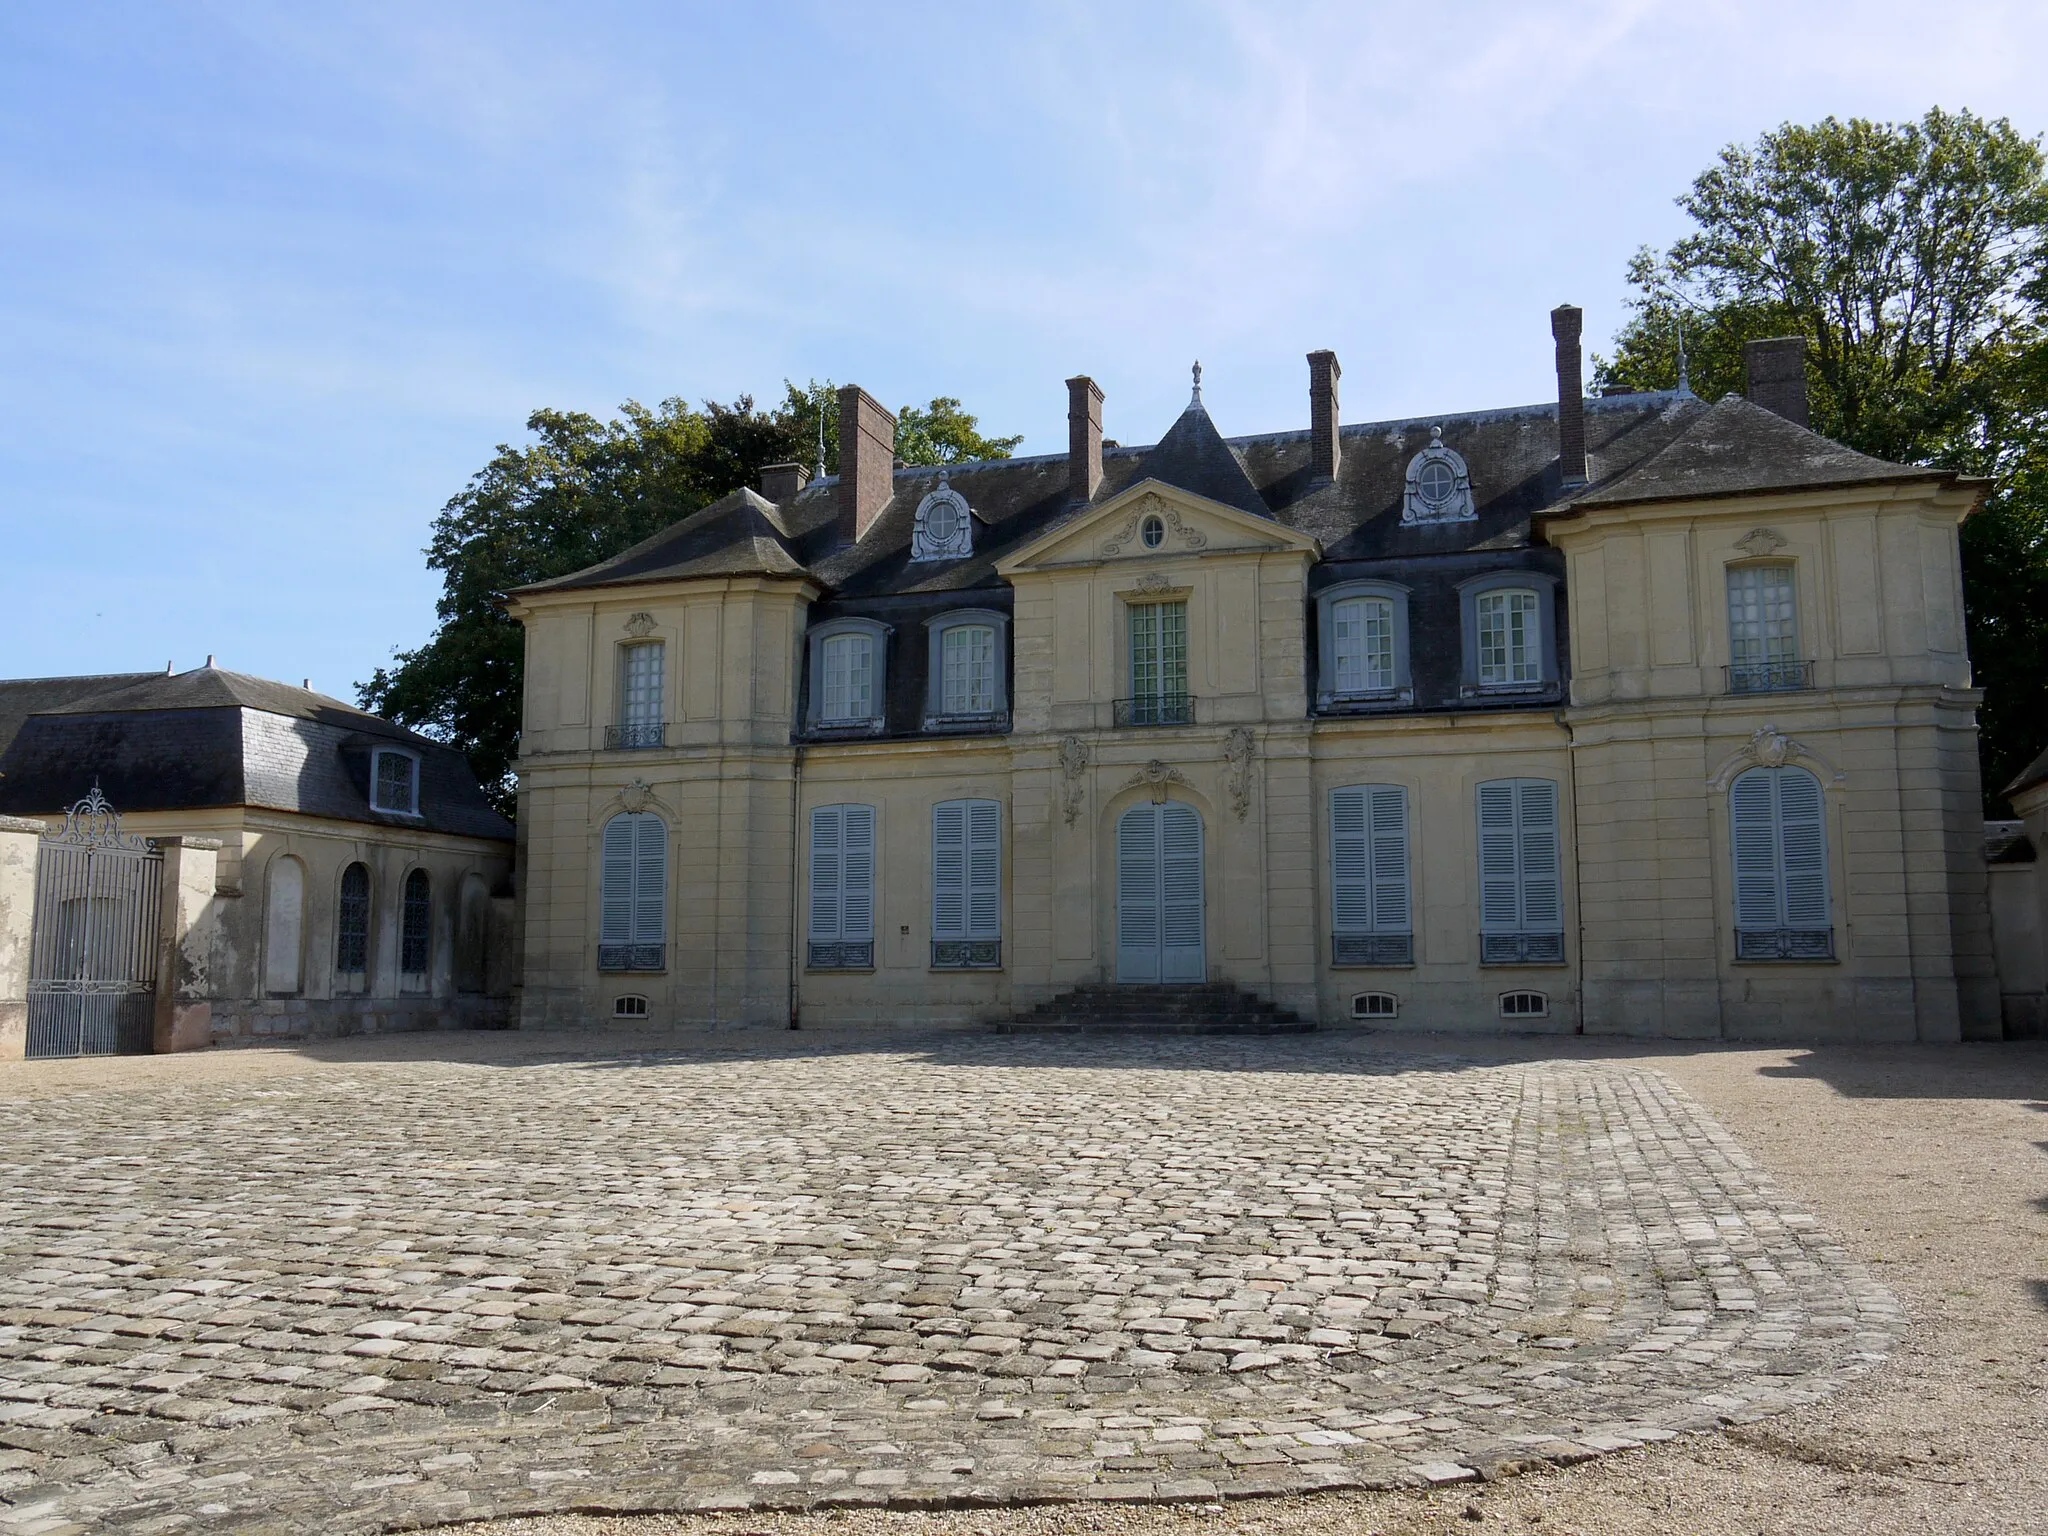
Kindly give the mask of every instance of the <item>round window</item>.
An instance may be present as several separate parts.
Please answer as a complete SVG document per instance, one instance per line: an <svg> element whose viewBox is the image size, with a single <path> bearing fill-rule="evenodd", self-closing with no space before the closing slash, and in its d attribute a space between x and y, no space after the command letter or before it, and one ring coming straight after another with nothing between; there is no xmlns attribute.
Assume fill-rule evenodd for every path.
<svg viewBox="0 0 2048 1536"><path fill-rule="evenodd" d="M1157 515L1146 517L1141 526L1140 533L1141 541L1146 548L1158 549L1163 543L1165 535L1165 527L1163 522Z"/></svg>
<svg viewBox="0 0 2048 1536"><path fill-rule="evenodd" d="M1439 506L1448 501L1455 490L1456 478L1451 466L1439 458L1426 463L1421 469L1418 478L1418 488L1423 499L1432 506Z"/></svg>
<svg viewBox="0 0 2048 1536"><path fill-rule="evenodd" d="M931 506L926 516L926 537L931 544L942 547L949 546L955 541L959 528L959 516L957 510L950 501L938 501Z"/></svg>

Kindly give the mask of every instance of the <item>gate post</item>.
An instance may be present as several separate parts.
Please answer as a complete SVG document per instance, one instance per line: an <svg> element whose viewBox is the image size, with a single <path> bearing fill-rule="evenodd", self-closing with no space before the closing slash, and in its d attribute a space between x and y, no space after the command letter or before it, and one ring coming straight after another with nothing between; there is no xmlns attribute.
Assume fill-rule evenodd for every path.
<svg viewBox="0 0 2048 1536"><path fill-rule="evenodd" d="M22 1059L26 1052L28 983L31 959L39 840L47 825L39 821L0 815L0 1061Z"/></svg>
<svg viewBox="0 0 2048 1536"><path fill-rule="evenodd" d="M163 855L160 948L155 997L154 1050L159 1053L208 1047L212 1042L210 964L215 922L215 893L219 839L193 836L159 837Z"/></svg>

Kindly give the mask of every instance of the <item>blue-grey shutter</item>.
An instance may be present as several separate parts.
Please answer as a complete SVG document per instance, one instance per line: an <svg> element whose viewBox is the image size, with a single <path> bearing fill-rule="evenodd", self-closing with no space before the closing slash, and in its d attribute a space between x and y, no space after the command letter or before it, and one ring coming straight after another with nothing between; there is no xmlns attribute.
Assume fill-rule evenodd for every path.
<svg viewBox="0 0 2048 1536"><path fill-rule="evenodd" d="M634 859L632 942L637 945L659 945L665 943L666 871L666 824L651 812L636 816Z"/></svg>
<svg viewBox="0 0 2048 1536"><path fill-rule="evenodd" d="M1784 927L1774 776L1770 769L1757 768L1740 775L1730 788L1730 811L1733 853L1736 925L1741 930L1770 931Z"/></svg>
<svg viewBox="0 0 2048 1536"><path fill-rule="evenodd" d="M814 944L837 941L841 936L842 806L815 808L811 815L811 864L809 937Z"/></svg>
<svg viewBox="0 0 2048 1536"><path fill-rule="evenodd" d="M1000 804L992 799L967 802L966 880L968 937L989 941L1001 937L1000 842Z"/></svg>
<svg viewBox="0 0 2048 1536"><path fill-rule="evenodd" d="M1778 802L1783 881L1785 927L1813 931L1830 927L1826 864L1823 797L1818 778L1800 767L1778 769Z"/></svg>
<svg viewBox="0 0 2048 1536"><path fill-rule="evenodd" d="M1160 807L1162 960L1161 981L1200 981L1205 979L1202 832L1199 815L1186 805L1171 803Z"/></svg>
<svg viewBox="0 0 2048 1536"><path fill-rule="evenodd" d="M956 940L968 937L967 904L967 802L953 801L936 804L933 810L932 884L933 888L932 937L936 940Z"/></svg>
<svg viewBox="0 0 2048 1536"><path fill-rule="evenodd" d="M1118 822L1118 978L1129 983L1159 981L1160 939L1158 819L1155 806L1141 805L1128 810Z"/></svg>
<svg viewBox="0 0 2048 1536"><path fill-rule="evenodd" d="M1562 930L1561 867L1556 783L1545 780L1521 780L1517 788L1517 810L1521 897L1521 927L1526 932L1557 932Z"/></svg>
<svg viewBox="0 0 2048 1536"><path fill-rule="evenodd" d="M1368 790L1360 785L1333 790L1331 805L1333 930L1337 934L1363 934L1373 929L1374 890L1368 808Z"/></svg>
<svg viewBox="0 0 2048 1536"><path fill-rule="evenodd" d="M1480 784L1477 791L1481 932L1516 932L1521 928L1520 867L1516 819L1516 781L1508 780Z"/></svg>
<svg viewBox="0 0 2048 1536"><path fill-rule="evenodd" d="M621 945L633 942L635 817L620 814L607 822L602 835L600 881L600 944Z"/></svg>
<svg viewBox="0 0 2048 1536"><path fill-rule="evenodd" d="M875 810L868 805L847 805L840 808L842 813L843 859L841 893L841 934L847 941L872 941L875 893Z"/></svg>
<svg viewBox="0 0 2048 1536"><path fill-rule="evenodd" d="M1399 786L1371 786L1366 794L1371 854L1372 928L1381 934L1406 934L1411 929L1411 911L1406 790Z"/></svg>

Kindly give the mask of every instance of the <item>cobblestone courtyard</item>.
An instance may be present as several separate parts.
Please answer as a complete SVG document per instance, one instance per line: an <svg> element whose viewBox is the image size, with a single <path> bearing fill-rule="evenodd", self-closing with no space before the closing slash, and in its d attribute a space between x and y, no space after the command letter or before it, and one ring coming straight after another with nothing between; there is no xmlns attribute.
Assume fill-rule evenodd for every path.
<svg viewBox="0 0 2048 1536"><path fill-rule="evenodd" d="M246 1073L175 1074L116 1093L87 1083L13 1100L0 1131L0 1532L400 1529L516 1511L1172 1498L1456 1481L1628 1447L1813 1401L1884 1358L1899 1324L1896 1304L1659 1072L1605 1061L1463 1061L1365 1037L1110 1042L955 1035L866 1048L776 1037L679 1051L527 1036L490 1050L292 1065L287 1052Z"/></svg>

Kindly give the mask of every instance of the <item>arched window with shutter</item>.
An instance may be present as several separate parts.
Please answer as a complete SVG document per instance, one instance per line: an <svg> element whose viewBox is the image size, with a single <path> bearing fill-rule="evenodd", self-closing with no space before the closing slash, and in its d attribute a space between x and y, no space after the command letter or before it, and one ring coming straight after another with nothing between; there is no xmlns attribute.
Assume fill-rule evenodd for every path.
<svg viewBox="0 0 2048 1536"><path fill-rule="evenodd" d="M1561 862L1557 783L1541 779L1506 779L1481 783L1477 788L1481 964L1564 964Z"/></svg>
<svg viewBox="0 0 2048 1536"><path fill-rule="evenodd" d="M1411 965L1413 957L1407 790L1398 785L1354 785L1331 791L1332 958L1337 966Z"/></svg>
<svg viewBox="0 0 2048 1536"><path fill-rule="evenodd" d="M814 970L868 970L874 967L875 852L875 807L859 803L816 807L810 817L811 844L808 964Z"/></svg>
<svg viewBox="0 0 2048 1536"><path fill-rule="evenodd" d="M662 971L665 967L667 864L667 831L665 821L651 812L617 814L606 823L602 836L600 882L600 927L597 963L601 971Z"/></svg>
<svg viewBox="0 0 2048 1536"><path fill-rule="evenodd" d="M1000 804L993 800L955 800L933 806L933 857L932 968L937 969L995 969L1001 966Z"/></svg>
<svg viewBox="0 0 2048 1536"><path fill-rule="evenodd" d="M1824 796L1819 780L1803 767L1757 767L1738 775L1729 789L1737 959L1745 961L1830 961L1834 956L1827 864Z"/></svg>

